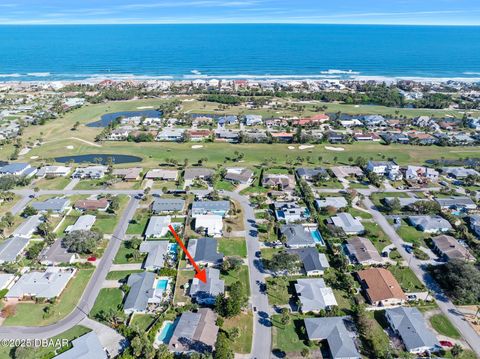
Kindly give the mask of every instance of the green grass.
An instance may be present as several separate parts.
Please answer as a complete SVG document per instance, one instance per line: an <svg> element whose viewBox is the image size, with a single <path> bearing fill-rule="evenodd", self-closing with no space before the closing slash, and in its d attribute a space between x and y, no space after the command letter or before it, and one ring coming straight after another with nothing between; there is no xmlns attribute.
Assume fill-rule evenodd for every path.
<svg viewBox="0 0 480 359"><path fill-rule="evenodd" d="M130 274L143 272L143 270L126 270L124 271L112 271L107 274L106 279L109 280L118 280L118 281L122 280L126 280L127 278Z"/></svg>
<svg viewBox="0 0 480 359"><path fill-rule="evenodd" d="M354 217L359 217L363 219L372 219L372 215L370 213L359 210L355 208L351 208L347 211Z"/></svg>
<svg viewBox="0 0 480 359"><path fill-rule="evenodd" d="M83 269L78 271L75 277L69 283L62 294L53 305L52 314L47 317L43 317L43 310L46 304L26 303L17 303L16 314L6 319L4 323L5 326L41 326L53 323L63 318L73 310L79 301L90 278L93 273L93 269Z"/></svg>
<svg viewBox="0 0 480 359"><path fill-rule="evenodd" d="M349 315L351 313L352 303L352 296L346 292L338 289L333 289L334 294L338 305L338 307L345 315Z"/></svg>
<svg viewBox="0 0 480 359"><path fill-rule="evenodd" d="M40 179L36 182L35 182L33 186L45 190L60 190L64 189L70 182L72 180L68 177L58 177L54 178L46 178Z"/></svg>
<svg viewBox="0 0 480 359"><path fill-rule="evenodd" d="M142 253L139 260L137 261L132 261L134 260L130 257L135 251L135 250L128 247L128 242L130 241L122 241L122 242L118 251L114 259L113 263L116 264L138 263L142 263L146 256L146 254Z"/></svg>
<svg viewBox="0 0 480 359"><path fill-rule="evenodd" d="M426 290L425 286L423 285L410 268L406 267L395 266L391 266L389 269L397 280L402 288L406 292L415 292L422 291Z"/></svg>
<svg viewBox="0 0 480 359"><path fill-rule="evenodd" d="M373 193L370 197L375 206L379 209L383 209L384 205L382 201L385 198L391 197L404 198L408 198L408 194L401 192L380 192L376 193Z"/></svg>
<svg viewBox="0 0 480 359"><path fill-rule="evenodd" d="M123 293L121 289L117 288L102 288L101 290L89 315L90 317L95 318L100 312L104 311L108 311L109 309L113 309L120 308L122 304L123 298Z"/></svg>
<svg viewBox="0 0 480 359"><path fill-rule="evenodd" d="M222 180L223 181L217 181L214 186L215 191L216 190L220 190L231 191L235 190L236 186L233 184L231 182Z"/></svg>
<svg viewBox="0 0 480 359"><path fill-rule="evenodd" d="M145 332L150 326L153 322L156 319L152 316L147 314L135 314L132 318L130 322L130 327L137 327L140 331L141 332Z"/></svg>
<svg viewBox="0 0 480 359"><path fill-rule="evenodd" d="M294 293L294 284L297 280L285 277L271 277L266 279L268 299L270 305L284 305L288 304L291 298Z"/></svg>
<svg viewBox="0 0 480 359"><path fill-rule="evenodd" d="M195 271L191 270L179 270L177 273L176 283L174 297L174 303L178 305L181 303L189 304L191 300L189 296L185 294L184 287L188 282L194 278Z"/></svg>
<svg viewBox="0 0 480 359"><path fill-rule="evenodd" d="M390 244L391 244L391 242L387 235L386 235L377 223L371 222L364 222L366 221L362 222L362 223L367 231L368 231L368 235L366 237L370 239L372 243L375 247L379 253L381 253L384 247Z"/></svg>
<svg viewBox="0 0 480 359"><path fill-rule="evenodd" d="M303 335L300 328L304 327L303 316L293 314L289 323L285 325L280 322L281 316L279 315L272 315L273 333L273 349L279 349L287 353L298 353L302 351L302 349L309 348L304 342L308 339L307 334Z"/></svg>
<svg viewBox="0 0 480 359"><path fill-rule="evenodd" d="M223 328L229 330L227 329L238 328L239 330L240 336L231 343L231 348L235 353L246 354L250 353L252 344L253 328L253 316L251 312L246 313L241 313L240 315L230 318L225 319L224 323Z"/></svg>
<svg viewBox="0 0 480 359"><path fill-rule="evenodd" d="M238 281L241 282L245 290L248 295L250 294L250 288L249 279L248 266L244 265L242 265L240 269L236 271L231 271L226 274L221 274L221 278L225 281L225 285L228 289L233 284Z"/></svg>
<svg viewBox="0 0 480 359"><path fill-rule="evenodd" d="M424 240L429 237L429 234L422 232L418 230L414 227L410 225L404 220L402 218L401 226L398 228L397 233L405 242L426 246Z"/></svg>
<svg viewBox="0 0 480 359"><path fill-rule="evenodd" d="M71 341L91 331L91 329L78 325L76 325L70 329L56 336L51 338L54 342L59 339L67 339L69 342L69 346L60 348L56 351L57 348L51 346L31 348L24 348L20 349L21 353L22 354L12 355L11 348L4 346L0 347L0 358L9 358L14 359L20 357L24 359L50 359L54 357L62 352L66 351L71 348Z"/></svg>
<svg viewBox="0 0 480 359"><path fill-rule="evenodd" d="M218 240L219 244L218 247L218 251L226 256L239 256L246 259L247 253L246 243L244 238L223 238Z"/></svg>
<svg viewBox="0 0 480 359"><path fill-rule="evenodd" d="M148 221L150 217L147 209L139 209L135 214L133 220L134 218L134 223L129 223L127 230L127 234L136 235L143 235L144 232Z"/></svg>
<svg viewBox="0 0 480 359"><path fill-rule="evenodd" d="M448 318L443 314L435 314L429 319L432 326L439 334L455 339L460 339L461 337L460 333L458 331L452 324Z"/></svg>

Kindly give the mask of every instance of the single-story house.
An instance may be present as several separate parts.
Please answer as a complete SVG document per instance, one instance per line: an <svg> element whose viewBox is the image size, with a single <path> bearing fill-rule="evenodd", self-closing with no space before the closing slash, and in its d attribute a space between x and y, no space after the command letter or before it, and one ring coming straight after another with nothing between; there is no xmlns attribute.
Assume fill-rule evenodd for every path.
<svg viewBox="0 0 480 359"><path fill-rule="evenodd" d="M290 175L280 174L265 174L262 179L262 186L270 188L277 188L281 190L286 191L293 190L295 187L295 182L294 177Z"/></svg>
<svg viewBox="0 0 480 359"><path fill-rule="evenodd" d="M195 179L202 179L206 180L210 179L215 172L214 170L207 168L193 167L195 168L189 168L185 169L184 173L184 177L185 181L191 181Z"/></svg>
<svg viewBox="0 0 480 359"><path fill-rule="evenodd" d="M185 207L185 200L177 198L163 198L159 199L155 199L152 204L152 212L156 214L161 213L168 213L183 212L183 211Z"/></svg>
<svg viewBox="0 0 480 359"><path fill-rule="evenodd" d="M77 168L72 175L72 178L89 179L99 179L104 177L108 170L108 166L98 165L96 166L92 166Z"/></svg>
<svg viewBox="0 0 480 359"><path fill-rule="evenodd" d="M294 200L289 202L274 202L275 214L277 221L285 221L287 224L304 220L308 217L308 213L305 207L299 206Z"/></svg>
<svg viewBox="0 0 480 359"><path fill-rule="evenodd" d="M155 274L152 272L142 272L138 273L133 273L129 275L127 285L130 289L124 303L124 311L126 314L135 313L145 313L148 309L149 304L156 304L160 302L161 298L156 297L154 288L155 278Z"/></svg>
<svg viewBox="0 0 480 359"><path fill-rule="evenodd" d="M329 178L329 175L326 169L321 167L316 167L318 168L300 168L296 169L297 176L308 181L310 181L320 177L327 179Z"/></svg>
<svg viewBox="0 0 480 359"><path fill-rule="evenodd" d="M177 170L157 169L152 169L147 172L145 176L146 179L158 180L171 181L176 181L178 178L178 172Z"/></svg>
<svg viewBox="0 0 480 359"><path fill-rule="evenodd" d="M225 217L230 209L230 201L194 201L192 204L192 216L195 217L202 215L215 215Z"/></svg>
<svg viewBox="0 0 480 359"><path fill-rule="evenodd" d="M364 174L361 168L357 166L336 166L331 168L332 173L334 174L336 178L340 179L344 179L344 178L353 176L356 177L362 177Z"/></svg>
<svg viewBox="0 0 480 359"><path fill-rule="evenodd" d="M68 252L67 248L63 247L61 238L58 238L53 244L42 251L39 256L41 264L51 266L55 266L64 263L69 263L67 264L73 263L77 256L78 255L74 253Z"/></svg>
<svg viewBox="0 0 480 359"><path fill-rule="evenodd" d="M164 267L165 260L169 250L169 241L143 241L140 246L139 251L143 253L147 253L147 257L143 265L144 269L153 271L160 269Z"/></svg>
<svg viewBox="0 0 480 359"><path fill-rule="evenodd" d="M193 278L192 282L190 286L189 293L190 297L200 304L207 305L211 305L215 304L216 297L220 294L224 293L225 288L224 280L220 279L220 271L214 268L208 267L206 269L206 273L207 279L206 283L201 281L197 278Z"/></svg>
<svg viewBox="0 0 480 359"><path fill-rule="evenodd" d="M408 219L411 225L417 228L417 229L426 233L433 233L446 232L452 229L452 227L448 221L443 218L439 216L433 216L425 215L423 216L409 216Z"/></svg>
<svg viewBox="0 0 480 359"><path fill-rule="evenodd" d="M442 348L436 336L426 323L424 317L418 309L413 307L398 307L396 308L390 308L385 310L385 317L391 328L402 340L407 351L414 354L419 354L427 352L437 352Z"/></svg>
<svg viewBox="0 0 480 359"><path fill-rule="evenodd" d="M300 302L300 309L303 313L312 312L318 312L338 305L335 297L332 288L326 286L325 281L321 278L310 278L308 279L298 279L295 285L295 289Z"/></svg>
<svg viewBox="0 0 480 359"><path fill-rule="evenodd" d="M0 273L0 290L6 289L10 288L12 284L13 284L15 279L15 275L14 274L4 273Z"/></svg>
<svg viewBox="0 0 480 359"><path fill-rule="evenodd" d="M315 204L318 210L319 209L320 209L328 207L332 207L338 209L345 208L349 205L348 204L347 200L343 197L341 196L337 196L339 197L326 197L323 199L319 199L315 200Z"/></svg>
<svg viewBox="0 0 480 359"><path fill-rule="evenodd" d="M336 227L340 228L348 235L360 235L365 232L365 228L358 219L353 217L350 213L343 212L338 214L335 216L331 217L331 221Z"/></svg>
<svg viewBox="0 0 480 359"><path fill-rule="evenodd" d="M431 168L426 167L414 166L409 165L405 171L405 176L404 174L405 179L410 180L415 180L426 179L432 181L437 181L439 176L439 172Z"/></svg>
<svg viewBox="0 0 480 359"><path fill-rule="evenodd" d="M202 308L195 312L186 312L182 313L176 325L168 345L169 350L176 353L188 353L192 352L209 353L214 352L217 335L219 329L216 324L217 316L213 310L206 308Z"/></svg>
<svg viewBox="0 0 480 359"><path fill-rule="evenodd" d="M157 141L179 142L183 141L184 137L185 129L177 128L164 128L163 130L159 131L155 139Z"/></svg>
<svg viewBox="0 0 480 359"><path fill-rule="evenodd" d="M384 306L382 307L400 305L405 303L407 299L401 287L395 278L389 270L381 268L370 268L368 269L362 270L356 273L363 290L365 293L369 303L375 306Z"/></svg>
<svg viewBox="0 0 480 359"><path fill-rule="evenodd" d="M67 226L65 230L65 233L70 233L70 232L82 230L87 231L91 229L94 224L96 220L96 216L92 215L83 215L79 217L75 223L75 224Z"/></svg>
<svg viewBox="0 0 480 359"><path fill-rule="evenodd" d="M64 177L68 175L71 171L71 167L61 166L45 166L40 168L36 174L37 177L42 178Z"/></svg>
<svg viewBox="0 0 480 359"><path fill-rule="evenodd" d="M280 229L281 236L285 236L286 240L285 245L289 248L296 248L315 247L316 243L311 233L307 228L300 224L294 224L290 225L283 225Z"/></svg>
<svg viewBox="0 0 480 359"><path fill-rule="evenodd" d="M122 179L127 182L136 181L140 179L140 175L143 169L140 167L132 167L134 168L115 169L112 171L112 175Z"/></svg>
<svg viewBox="0 0 480 359"><path fill-rule="evenodd" d="M469 252L467 248L460 244L454 237L443 234L432 238L433 248L434 246L434 251L438 253L442 257L448 260L457 259L467 261L475 261L475 257Z"/></svg>
<svg viewBox="0 0 480 359"><path fill-rule="evenodd" d="M195 223L195 229L196 231L200 230L204 230L206 235L214 237L220 237L223 232L223 220L222 216L218 215L197 215L194 217Z"/></svg>
<svg viewBox="0 0 480 359"><path fill-rule="evenodd" d="M350 259L353 263L357 263L363 265L370 265L383 264L383 260L375 247L369 239L361 237L354 237L347 240L346 241L345 249Z"/></svg>
<svg viewBox="0 0 480 359"><path fill-rule="evenodd" d="M60 296L70 280L72 279L76 272L76 269L72 268L56 267L49 267L44 271L34 271L23 274L20 278L12 287L6 295L6 299L15 298L21 299L28 297L51 299Z"/></svg>
<svg viewBox="0 0 480 359"><path fill-rule="evenodd" d="M229 181L234 183L247 184L252 182L253 178L253 173L250 169L246 168L227 168L227 171L224 177L224 180Z"/></svg>
<svg viewBox="0 0 480 359"><path fill-rule="evenodd" d="M171 223L171 216L151 216L144 234L145 238L161 238L166 236L169 231L168 227Z"/></svg>
<svg viewBox="0 0 480 359"><path fill-rule="evenodd" d="M203 237L205 238L193 238L188 241L188 250L193 258L197 264L202 265L206 265L215 266L221 264L223 260L224 254L218 252L217 247L218 243L216 239Z"/></svg>
<svg viewBox="0 0 480 359"><path fill-rule="evenodd" d="M477 209L477 205L470 197L464 196L452 196L447 198L435 198L435 201L440 205L441 209L447 209L461 211L466 211L473 210Z"/></svg>
<svg viewBox="0 0 480 359"><path fill-rule="evenodd" d="M11 163L0 167L0 176L8 175L21 176L31 176L36 173L36 169L32 168L29 163Z"/></svg>
<svg viewBox="0 0 480 359"><path fill-rule="evenodd" d="M77 200L74 204L74 208L78 210L85 211L106 211L111 203L105 198L101 198L99 199L85 199Z"/></svg>
<svg viewBox="0 0 480 359"><path fill-rule="evenodd" d="M61 213L65 211L68 207L70 203L69 199L67 198L53 198L40 202L35 202L31 204L32 207L39 212L47 212L49 211L57 213Z"/></svg>
<svg viewBox="0 0 480 359"><path fill-rule="evenodd" d="M0 243L0 263L8 263L16 261L17 257L22 253L23 253L25 249L28 245L30 241L30 238L24 237L10 237Z"/></svg>
<svg viewBox="0 0 480 359"><path fill-rule="evenodd" d="M358 351L355 341L356 335L354 331L354 323L347 317L323 317L319 318L305 318L304 322L307 334L309 340L314 341L327 341L330 354L331 359L361 359L361 355Z"/></svg>
<svg viewBox="0 0 480 359"><path fill-rule="evenodd" d="M457 179L463 179L469 176L469 175L476 176L480 176L480 173L473 169L469 169L462 167L444 167L441 172L446 174L450 177Z"/></svg>
<svg viewBox="0 0 480 359"><path fill-rule="evenodd" d="M55 355L55 359L93 359L91 358L100 359L106 359L108 358L107 354L100 341L95 331L91 331L71 341L72 348L56 356Z"/></svg>
<svg viewBox="0 0 480 359"><path fill-rule="evenodd" d="M34 215L29 217L23 222L13 231L12 236L16 237L20 237L31 238L33 234L37 231L38 227L41 223L43 223L42 215Z"/></svg>
<svg viewBox="0 0 480 359"><path fill-rule="evenodd" d="M324 253L319 253L317 249L310 247L305 248L289 249L287 251L288 253L298 255L303 265L303 269L307 276L319 276L323 275L326 269L330 267L327 257Z"/></svg>

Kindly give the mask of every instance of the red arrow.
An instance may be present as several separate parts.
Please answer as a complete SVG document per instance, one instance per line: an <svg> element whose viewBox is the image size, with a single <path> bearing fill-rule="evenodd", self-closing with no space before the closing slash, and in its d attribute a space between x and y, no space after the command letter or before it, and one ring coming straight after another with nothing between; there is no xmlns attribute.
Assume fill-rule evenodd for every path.
<svg viewBox="0 0 480 359"><path fill-rule="evenodd" d="M206 270L204 269L200 269L200 268L195 261L174 229L172 225L169 225L169 229L175 238L177 242L185 253L192 266L193 266L196 272L195 276L194 277L205 283L207 282Z"/></svg>

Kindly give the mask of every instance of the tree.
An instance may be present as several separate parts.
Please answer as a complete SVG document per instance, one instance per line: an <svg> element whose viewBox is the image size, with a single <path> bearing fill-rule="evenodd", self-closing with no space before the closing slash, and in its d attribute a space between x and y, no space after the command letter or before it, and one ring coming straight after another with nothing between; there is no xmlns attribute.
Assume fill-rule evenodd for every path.
<svg viewBox="0 0 480 359"><path fill-rule="evenodd" d="M465 305L480 303L480 270L474 265L460 260L452 259L445 264L431 266L427 269L437 282L452 299L456 304Z"/></svg>
<svg viewBox="0 0 480 359"><path fill-rule="evenodd" d="M12 213L11 212L7 212L2 219L2 222L4 222L8 228L9 227L13 226L15 219Z"/></svg>
<svg viewBox="0 0 480 359"><path fill-rule="evenodd" d="M291 272L297 272L301 269L300 259L297 254L291 254L285 251L281 251L273 255L270 260L263 259L263 263L265 268L273 272L284 272L282 271Z"/></svg>
<svg viewBox="0 0 480 359"><path fill-rule="evenodd" d="M237 256L232 256L230 257L226 257L223 262L222 264L222 268L221 268L223 272L235 271L239 269L243 263L243 259Z"/></svg>
<svg viewBox="0 0 480 359"><path fill-rule="evenodd" d="M233 359L234 357L234 353L232 349L231 348L231 344L225 332L221 331L223 332L219 332L215 345L215 350L213 354L213 358L216 359Z"/></svg>
<svg viewBox="0 0 480 359"><path fill-rule="evenodd" d="M454 358L458 358L463 352L463 348L458 344L456 344L452 347L451 352L451 353Z"/></svg>
<svg viewBox="0 0 480 359"><path fill-rule="evenodd" d="M23 210L22 215L23 217L27 217L35 215L38 213L36 209L35 210L32 206L28 206Z"/></svg>
<svg viewBox="0 0 480 359"><path fill-rule="evenodd" d="M243 285L241 282L237 281L231 285L228 297L223 293L216 297L215 309L221 316L226 317L232 317L238 315L247 302L247 297L245 293Z"/></svg>
<svg viewBox="0 0 480 359"><path fill-rule="evenodd" d="M77 231L73 231L68 234L63 238L62 243L65 248L70 252L82 254L92 254L98 246L99 242L103 239L103 234L93 231L79 230Z"/></svg>
<svg viewBox="0 0 480 359"><path fill-rule="evenodd" d="M281 321L282 325L286 326L285 325L289 324L290 320L291 320L289 310L286 308L282 308L281 313Z"/></svg>
<svg viewBox="0 0 480 359"><path fill-rule="evenodd" d="M140 334L139 332L131 341L131 344L133 355L138 358L147 359L153 359L155 356L155 349L145 333Z"/></svg>

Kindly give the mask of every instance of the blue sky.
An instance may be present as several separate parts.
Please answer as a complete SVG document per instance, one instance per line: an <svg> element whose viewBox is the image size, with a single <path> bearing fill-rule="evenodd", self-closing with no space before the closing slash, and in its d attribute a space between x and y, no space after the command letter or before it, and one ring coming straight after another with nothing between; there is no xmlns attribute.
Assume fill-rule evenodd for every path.
<svg viewBox="0 0 480 359"><path fill-rule="evenodd" d="M480 0L295 0L123 0L0 0L0 24L71 24L78 23L85 24L144 23L324 23L357 24L420 24L443 25L480 25Z"/></svg>

